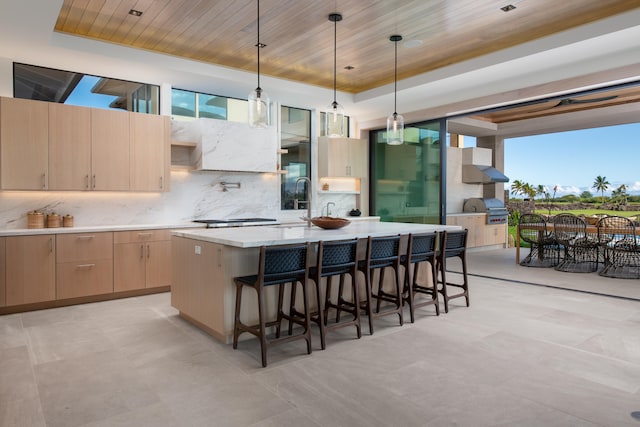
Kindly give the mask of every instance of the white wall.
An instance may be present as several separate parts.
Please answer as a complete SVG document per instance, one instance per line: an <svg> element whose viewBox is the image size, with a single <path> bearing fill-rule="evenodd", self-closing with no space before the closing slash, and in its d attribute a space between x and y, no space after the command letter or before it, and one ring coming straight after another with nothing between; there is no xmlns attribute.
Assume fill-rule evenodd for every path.
<svg viewBox="0 0 640 427"><path fill-rule="evenodd" d="M463 148L453 147L447 147L447 197L446 204L447 214L459 213L463 212L463 206L465 199L472 198L483 198L483 184L467 184L462 182L462 158Z"/></svg>

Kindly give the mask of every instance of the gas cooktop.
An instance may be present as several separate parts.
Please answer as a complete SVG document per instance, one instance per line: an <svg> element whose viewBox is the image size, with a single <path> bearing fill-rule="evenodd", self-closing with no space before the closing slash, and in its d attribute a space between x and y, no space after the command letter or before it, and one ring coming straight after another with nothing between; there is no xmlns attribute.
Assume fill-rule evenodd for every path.
<svg viewBox="0 0 640 427"><path fill-rule="evenodd" d="M236 227L242 226L259 225L270 225L277 224L277 220L272 218L232 218L228 219L199 219L193 220L193 222L206 224L208 228L237 226Z"/></svg>

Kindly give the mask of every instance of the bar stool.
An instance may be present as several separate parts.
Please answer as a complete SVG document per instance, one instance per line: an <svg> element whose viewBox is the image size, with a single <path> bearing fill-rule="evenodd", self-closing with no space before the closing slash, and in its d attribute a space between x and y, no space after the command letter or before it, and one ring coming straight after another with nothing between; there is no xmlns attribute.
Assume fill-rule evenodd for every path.
<svg viewBox="0 0 640 427"><path fill-rule="evenodd" d="M442 233L439 253L437 257L437 268L440 278L437 283L442 285L439 289L444 301L445 313L448 313L449 305L449 301L456 298L464 297L466 301L466 306L469 307L469 299L468 280L466 260L466 248L468 229L458 231L446 231ZM462 283L448 282L446 276L446 261L451 258L459 258L461 262L463 279ZM448 286L460 288L462 292L456 294L450 295L447 289Z"/></svg>
<svg viewBox="0 0 640 427"><path fill-rule="evenodd" d="M401 327L403 324L403 309L402 284L400 276L400 235L394 236L382 237L368 237L367 244L366 258L358 263L358 269L364 273L365 279L365 300L361 303L361 307L367 314L369 318L369 326L370 334L373 334L373 318L385 316L393 314L398 314ZM388 266L394 270L395 293L389 293L383 290L385 272ZM375 270L380 270L377 292L373 292L373 281ZM393 303L392 308L387 308L381 311L381 304L383 301ZM376 298L376 308L374 312L372 300Z"/></svg>
<svg viewBox="0 0 640 427"><path fill-rule="evenodd" d="M316 315L311 317L311 321L319 325L321 341L321 348L326 349L326 337L327 331L354 325L357 333L357 338L361 338L361 324L360 311L357 304L359 300L359 287L356 279L357 271L357 253L358 239L341 241L319 242L316 266L310 269L309 278L314 281L315 285L318 304L318 310ZM352 292L352 301L346 300L343 296L346 275L350 276ZM332 279L339 275L339 287L337 301L333 303L331 299L332 289ZM336 317L336 322L328 325L328 313L330 308L335 308L337 312ZM340 321L340 315L343 311L352 314L353 318L348 321ZM326 278L326 287L323 298L321 282L322 278Z"/></svg>
<svg viewBox="0 0 640 427"><path fill-rule="evenodd" d="M403 299L409 306L411 322L414 323L415 319L414 313L416 308L431 305L435 306L436 315L440 314L438 298L437 281L436 258L438 234L434 233L409 234L407 249L407 254L401 257L401 263L405 270L405 279L403 293ZM419 266L423 263L428 263L431 271L431 285L418 283L418 279ZM428 295L428 299L423 299L416 303L416 294Z"/></svg>
<svg viewBox="0 0 640 427"><path fill-rule="evenodd" d="M267 348L271 345L301 339L306 340L308 355L312 352L311 342L309 301L307 289L308 281L310 243L304 244L274 246L268 247L262 246L260 250L258 270L258 274L233 278L236 286L236 297L233 348L237 349L238 338L241 333L247 332L259 337L261 348L262 367L267 367ZM257 292L258 300L258 324L251 326L245 324L240 320L241 302L244 287L251 287ZM298 283L302 285L304 312L302 317L293 316L283 312L283 304L284 286L289 283L294 289ZM265 287L278 285L278 310L276 320L266 322ZM289 335L280 338L281 323L283 319L289 320ZM300 334L292 335L292 322L303 326L304 330ZM266 338L266 327L276 326L275 338Z"/></svg>

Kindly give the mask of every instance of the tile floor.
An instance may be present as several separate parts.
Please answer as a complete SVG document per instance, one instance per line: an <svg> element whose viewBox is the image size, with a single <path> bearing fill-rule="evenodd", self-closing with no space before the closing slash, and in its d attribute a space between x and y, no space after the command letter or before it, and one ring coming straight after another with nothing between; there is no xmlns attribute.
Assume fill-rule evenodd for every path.
<svg viewBox="0 0 640 427"><path fill-rule="evenodd" d="M640 410L640 302L526 284L522 281L544 282L550 272L524 268L515 269L519 282L492 279L489 275L515 267L514 256L503 250L470 254L471 278L471 308L455 301L449 313L436 318L432 308L419 309L416 323L398 327L395 317L377 319L375 335L356 340L351 329L343 329L330 334L326 351L319 350L319 340L314 341L314 353L307 355L302 340L274 348L269 354L269 367L260 368L257 340L241 341L238 351L218 342L182 320L170 305L169 293L5 316L0 316L0 426L14 426L333 426L640 426L630 413ZM564 278L568 273L554 272L559 283L581 281L605 289L607 284L594 275ZM638 281L625 281L627 286L640 286Z"/></svg>

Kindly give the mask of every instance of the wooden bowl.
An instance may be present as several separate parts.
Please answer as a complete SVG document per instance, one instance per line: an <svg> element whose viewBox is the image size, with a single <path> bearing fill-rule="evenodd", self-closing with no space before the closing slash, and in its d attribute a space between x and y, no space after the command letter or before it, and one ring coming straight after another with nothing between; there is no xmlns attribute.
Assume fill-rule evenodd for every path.
<svg viewBox="0 0 640 427"><path fill-rule="evenodd" d="M315 217L311 218L311 222L315 225L324 229L336 229L341 228L351 223L351 221L341 218L332 217L324 216L319 217Z"/></svg>

